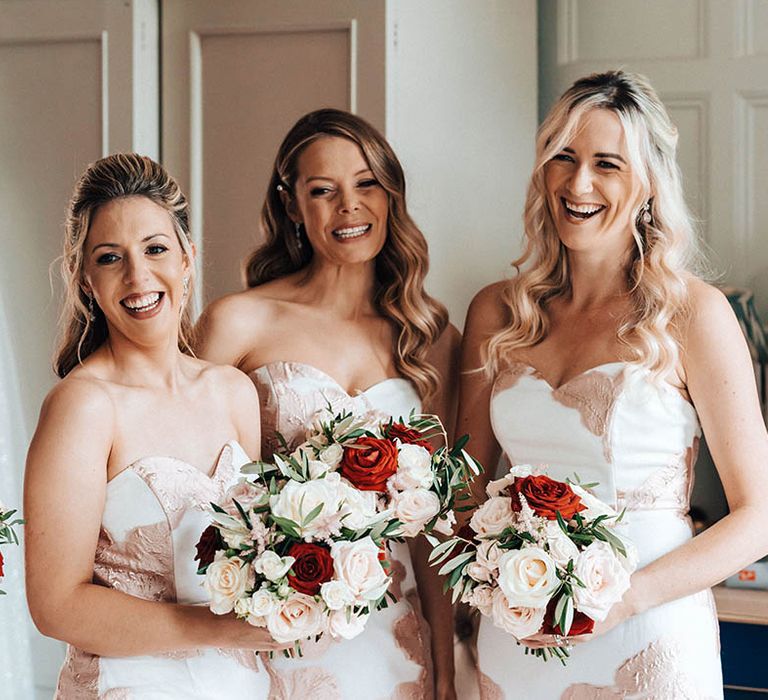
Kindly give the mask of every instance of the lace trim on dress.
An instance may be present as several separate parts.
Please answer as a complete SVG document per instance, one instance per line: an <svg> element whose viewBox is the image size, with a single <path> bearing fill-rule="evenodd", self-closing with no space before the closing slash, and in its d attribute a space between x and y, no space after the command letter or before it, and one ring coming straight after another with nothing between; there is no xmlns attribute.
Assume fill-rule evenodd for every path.
<svg viewBox="0 0 768 700"><path fill-rule="evenodd" d="M623 385L624 373L620 371L615 377L598 370L593 370L575 377L552 392L553 398L560 404L578 411L583 425L589 432L603 440L603 452L607 462L612 462L612 454L609 428L617 398Z"/></svg>
<svg viewBox="0 0 768 700"><path fill-rule="evenodd" d="M480 700L504 700L504 694L500 686L484 673L477 668L477 678L479 690L479 696Z"/></svg>
<svg viewBox="0 0 768 700"><path fill-rule="evenodd" d="M271 664L265 661L265 667L270 676L271 683L268 700L305 700L310 697L314 700L341 700L342 696L335 676L321 667L306 667L290 672L277 674Z"/></svg>
<svg viewBox="0 0 768 700"><path fill-rule="evenodd" d="M700 438L697 436L686 450L674 456L670 464L656 470L637 488L626 491L617 491L617 505L619 509L625 508L629 511L667 508L673 510L682 517L686 517L690 508L690 500L694 479L694 467L699 446Z"/></svg>
<svg viewBox="0 0 768 700"><path fill-rule="evenodd" d="M98 700L99 657L68 645L64 662L60 672L54 700Z"/></svg>
<svg viewBox="0 0 768 700"><path fill-rule="evenodd" d="M416 700L432 697L433 691L433 678L430 637L430 630L428 624L421 613L421 608L418 594L415 590L406 593L406 598L410 604L411 608L408 612L396 620L393 625L393 634L396 644L410 661L422 667L418 680L399 683L395 689L392 700Z"/></svg>
<svg viewBox="0 0 768 700"><path fill-rule="evenodd" d="M115 542L105 528L101 528L95 556L93 583L115 589L145 600L176 602L172 544L169 527L165 521L151 525L137 527L130 530L123 542Z"/></svg>
<svg viewBox="0 0 768 700"><path fill-rule="evenodd" d="M143 479L160 503L173 530L177 527L185 512L191 508L198 510L206 510L211 502L221 500L226 486L234 477L237 471L234 461L234 451L232 445L226 444L222 451L211 476L205 474L195 467L174 458L167 457L142 460L132 466L133 470Z"/></svg>
<svg viewBox="0 0 768 700"><path fill-rule="evenodd" d="M664 639L660 639L653 642L645 649L624 662L616 671L614 686L599 686L583 683L573 685L561 696L561 700L611 700L615 698L632 698L632 700L659 700L663 698L673 698L677 700L704 700L692 679L683 671L680 658L681 654L676 642Z"/></svg>

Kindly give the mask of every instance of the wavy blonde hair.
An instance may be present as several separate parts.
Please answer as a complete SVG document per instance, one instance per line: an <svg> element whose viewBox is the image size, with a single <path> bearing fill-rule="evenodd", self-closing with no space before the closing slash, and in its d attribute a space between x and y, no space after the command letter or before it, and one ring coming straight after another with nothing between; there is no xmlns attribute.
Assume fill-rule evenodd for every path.
<svg viewBox="0 0 768 700"><path fill-rule="evenodd" d="M147 157L132 153L117 153L90 164L76 185L68 209L63 252L60 269L65 293L59 324L59 340L53 363L54 372L62 378L103 344L109 335L105 315L94 301L94 319L90 318L89 307L90 298L83 289L84 248L92 219L99 207L118 198L133 196L143 196L165 209L171 217L176 234L184 254L191 263L193 257L189 231L188 203L177 183L162 166ZM180 317L179 346L182 351L190 353L188 341L192 326L187 305ZM194 265L190 264L188 295L190 299L194 275Z"/></svg>
<svg viewBox="0 0 768 700"><path fill-rule="evenodd" d="M547 201L544 166L573 139L587 113L595 109L606 109L616 114L622 124L631 167L640 179L642 193L633 210L631 224L634 246L627 271L632 307L631 313L618 326L617 337L628 353L628 359L648 368L655 379L670 376L679 361L681 328L689 312L687 282L691 275L704 269L698 250L692 218L684 201L680 171L676 161L678 133L659 98L645 77L621 71L612 71L579 79L563 94L539 128L536 146L536 161L526 197L524 216L525 249L521 256L512 263L518 274L504 286L503 299L510 311L508 326L490 338L486 347L486 372L495 376L510 351L535 345L546 337L549 327L546 304L571 290L567 250L560 241ZM642 221L647 205L651 223Z"/></svg>
<svg viewBox="0 0 768 700"><path fill-rule="evenodd" d="M397 371L412 382L425 402L435 395L439 379L437 371L426 359L429 349L449 323L446 308L426 293L424 283L428 268L428 248L424 236L407 212L405 194L406 186L403 170L390 145L374 127L358 116L337 109L321 109L302 116L288 133L278 150L261 215L261 228L266 241L245 261L245 279L248 287L254 287L302 269L311 262L313 251L302 227L298 232L287 211L279 187L291 197L298 174L298 163L301 153L312 143L323 137L340 137L351 141L359 147L374 176L388 194L387 238L375 262L376 285L374 302L379 312L393 323L397 331L393 352Z"/></svg>

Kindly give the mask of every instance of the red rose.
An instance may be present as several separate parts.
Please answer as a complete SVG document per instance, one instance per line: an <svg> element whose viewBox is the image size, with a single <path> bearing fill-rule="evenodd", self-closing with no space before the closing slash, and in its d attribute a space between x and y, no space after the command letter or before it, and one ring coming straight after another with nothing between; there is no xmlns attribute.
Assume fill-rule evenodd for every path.
<svg viewBox="0 0 768 700"><path fill-rule="evenodd" d="M198 542L195 547L197 553L194 559L200 562L200 568L206 567L214 561L216 551L224 548L224 544L221 539L218 529L214 525L209 525L203 532Z"/></svg>
<svg viewBox="0 0 768 700"><path fill-rule="evenodd" d="M574 615L571 627L567 636L577 636L591 633L594 627L595 621L583 613L574 610ZM540 631L543 634L563 635L563 634L554 618L555 608L558 601L553 598L549 603L546 610L544 622Z"/></svg>
<svg viewBox="0 0 768 700"><path fill-rule="evenodd" d="M523 478L517 477L508 488L508 494L511 498L511 506L514 512L519 512L522 508L518 494L522 494L536 515L551 520L556 520L556 512L560 512L563 519L567 521L572 518L575 513L586 509L579 496L575 494L567 483L553 480L546 476L530 476Z"/></svg>
<svg viewBox="0 0 768 700"><path fill-rule="evenodd" d="M333 576L333 561L329 548L314 543L294 543L287 554L295 559L288 577L289 584L297 591L309 595L315 595L319 593L321 584L331 580Z"/></svg>
<svg viewBox="0 0 768 700"><path fill-rule="evenodd" d="M402 423L393 423L388 426L387 437L392 440L398 439L403 443L418 445L428 450L432 455L434 448L426 438L424 438L423 434L417 430L409 427Z"/></svg>
<svg viewBox="0 0 768 700"><path fill-rule="evenodd" d="M2 577L4 576L4 572L3 567L4 562L2 554L2 552L0 552L0 577Z"/></svg>
<svg viewBox="0 0 768 700"><path fill-rule="evenodd" d="M398 466L397 459L398 453L394 442L387 440L369 437L361 437L351 444L344 447L344 453L340 468L342 476L349 480L355 487L362 490L385 491L387 481L396 471Z"/></svg>

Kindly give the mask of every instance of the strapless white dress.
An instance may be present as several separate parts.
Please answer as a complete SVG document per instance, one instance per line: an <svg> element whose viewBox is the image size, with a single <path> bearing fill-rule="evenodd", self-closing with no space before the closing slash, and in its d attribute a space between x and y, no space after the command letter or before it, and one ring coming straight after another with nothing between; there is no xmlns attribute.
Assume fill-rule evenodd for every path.
<svg viewBox="0 0 768 700"><path fill-rule="evenodd" d="M389 557L393 568L393 582L390 587L398 602L371 615L363 634L351 640L333 641L326 636L317 644L302 644L303 659L290 659L277 655L266 663L272 680L270 700L378 700L419 700L432 697L432 675L428 628L422 616L408 546L395 543ZM273 362L255 370L250 375L261 397L263 456L266 460L279 445L274 432L279 431L292 449L303 441L307 424L330 404L334 412L346 410L360 414L375 413L398 418L420 408L419 396L410 382L402 378L387 379L353 396L348 395L336 381L325 373L309 365L293 362Z"/></svg>
<svg viewBox="0 0 768 700"><path fill-rule="evenodd" d="M617 362L595 367L554 390L537 371L523 364L513 364L495 383L490 408L494 434L511 463L542 465L551 477L562 480L575 474L584 482L598 482L594 495L626 513L620 532L637 544L642 567L692 538L688 509L700 431L696 410L672 385L652 385L644 368ZM699 700L723 697L717 618L711 592L707 590L654 608L633 618L594 640L575 646L567 667L525 655L514 639L482 617L478 642L479 678L483 700L554 700L602 700L625 698L635 700Z"/></svg>
<svg viewBox="0 0 768 700"><path fill-rule="evenodd" d="M145 457L135 462L108 482L102 522L94 564L93 582L146 600L205 605L208 599L194 560L196 543L210 521L207 512L211 501L221 501L226 490L239 476L240 467L251 460L234 440L224 446L212 473L208 475L191 465L171 457ZM219 700L226 697L268 698L269 678L253 651L208 648L162 654L114 658L96 656L69 645L59 677L56 698L63 700Z"/></svg>

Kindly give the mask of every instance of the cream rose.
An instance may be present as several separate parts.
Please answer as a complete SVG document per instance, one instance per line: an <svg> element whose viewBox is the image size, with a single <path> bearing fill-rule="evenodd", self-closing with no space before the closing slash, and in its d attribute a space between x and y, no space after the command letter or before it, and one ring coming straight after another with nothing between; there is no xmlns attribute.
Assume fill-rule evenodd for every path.
<svg viewBox="0 0 768 700"><path fill-rule="evenodd" d="M341 503L339 513L343 525L355 530L366 528L379 517L377 510L377 494L373 491L358 490L342 480L340 487Z"/></svg>
<svg viewBox="0 0 768 700"><path fill-rule="evenodd" d="M279 606L280 600L272 593L265 588L261 588L252 594L248 602L249 606L248 612L249 612L248 622L256 626L264 626L266 623L266 617L273 613Z"/></svg>
<svg viewBox="0 0 768 700"><path fill-rule="evenodd" d="M548 521L545 529L545 533L549 554L556 563L562 567L566 566L571 559L575 560L579 554L578 548L560 527L556 521Z"/></svg>
<svg viewBox="0 0 768 700"><path fill-rule="evenodd" d="M438 514L440 507L439 497L434 493L425 489L415 488L393 494L390 504L396 518L402 523L400 533L407 537L414 537L420 533L428 522Z"/></svg>
<svg viewBox="0 0 768 700"><path fill-rule="evenodd" d="M519 640L534 635L541 629L545 615L545 607L510 606L504 593L499 589L495 589L491 609L491 617L495 626L500 628Z"/></svg>
<svg viewBox="0 0 768 700"><path fill-rule="evenodd" d="M222 506L227 513L235 517L240 517L239 513L233 501L237 501L244 511L248 512L253 507L267 502L268 491L265 487L254 484L246 479L240 479L237 483L230 488L227 492Z"/></svg>
<svg viewBox="0 0 768 700"><path fill-rule="evenodd" d="M449 510L437 520L434 526L434 531L447 536L452 536L454 527L456 523L456 518L453 511Z"/></svg>
<svg viewBox="0 0 768 700"><path fill-rule="evenodd" d="M469 524L472 529L481 536L496 535L500 533L507 527L513 524L514 518L514 513L511 507L511 498L499 496L494 496L487 499L473 514Z"/></svg>
<svg viewBox="0 0 768 700"><path fill-rule="evenodd" d="M498 590L491 586L485 585L477 585L472 591L468 598L465 602L478 609L480 613L487 616L491 616L494 593L494 590Z"/></svg>
<svg viewBox="0 0 768 700"><path fill-rule="evenodd" d="M319 479L325 476L330 471L330 467L324 462L320 460L308 460L308 468L310 479Z"/></svg>
<svg viewBox="0 0 768 700"><path fill-rule="evenodd" d="M334 638L352 639L362 633L369 616L368 614L360 615L356 615L344 609L340 609L332 612L329 618L329 631Z"/></svg>
<svg viewBox="0 0 768 700"><path fill-rule="evenodd" d="M510 607L545 607L554 591L559 584L556 571L556 564L544 550L538 547L525 547L527 548L507 552L500 557L498 579L499 586L507 598Z"/></svg>
<svg viewBox="0 0 768 700"><path fill-rule="evenodd" d="M337 443L333 443L321 450L318 456L319 460L326 464L331 471L337 468L341 461L343 456L343 447Z"/></svg>
<svg viewBox="0 0 768 700"><path fill-rule="evenodd" d="M274 551L268 550L262 553L258 558L253 561L253 567L256 573L263 575L269 580L274 582L284 577L294 563L294 558L289 556L281 557Z"/></svg>
<svg viewBox="0 0 768 700"><path fill-rule="evenodd" d="M330 473L324 478L301 482L289 480L279 494L270 497L270 507L274 515L293 521L302 537L308 541L314 538L323 538L340 530L341 523L339 514L340 504L340 476L336 473ZM322 506L319 514L305 526L302 525L303 519L319 505Z"/></svg>
<svg viewBox="0 0 768 700"><path fill-rule="evenodd" d="M203 585L210 596L209 608L216 614L226 614L232 611L237 600L244 596L246 590L252 585L253 577L251 569L243 560L238 557L227 558L222 552L218 552L214 561L209 565Z"/></svg>
<svg viewBox="0 0 768 700"><path fill-rule="evenodd" d="M492 573L498 570L498 564L500 558L504 552L499 546L497 541L493 540L481 540L477 546L477 554L476 561L488 569Z"/></svg>
<svg viewBox="0 0 768 700"><path fill-rule="evenodd" d="M431 454L427 449L419 445L404 443L398 443L398 470L389 480L388 484L398 490L414 489L418 488L429 489L433 482L433 475L431 463Z"/></svg>
<svg viewBox="0 0 768 700"><path fill-rule="evenodd" d="M466 572L469 577L478 582L488 582L492 579L492 574L490 570L480 562L475 561L469 564L466 569Z"/></svg>
<svg viewBox="0 0 768 700"><path fill-rule="evenodd" d="M582 581L584 587L574 586L574 602L576 609L597 621L602 621L606 618L611 607L620 601L630 584L630 575L606 542L594 541L580 553L574 567L574 575Z"/></svg>
<svg viewBox="0 0 768 700"><path fill-rule="evenodd" d="M361 604L376 600L382 596L388 586L390 581L379 560L380 548L368 537L352 542L346 541L334 542L331 547L331 552L334 562L334 570L338 580L343 581L350 589L356 603Z"/></svg>
<svg viewBox="0 0 768 700"><path fill-rule="evenodd" d="M250 543L251 537L251 532L244 527L235 529L220 527L220 532L223 539L230 548L235 549L239 549L245 545Z"/></svg>
<svg viewBox="0 0 768 700"><path fill-rule="evenodd" d="M286 600L281 602L277 607L267 618L267 628L274 639L281 643L285 643L308 638L322 633L325 629L326 619L322 609L322 604L313 597L300 593L296 593Z"/></svg>
<svg viewBox="0 0 768 700"><path fill-rule="evenodd" d="M340 580L332 580L322 583L320 590L320 594L326 605L331 610L339 610L353 603L355 599L355 595L346 583Z"/></svg>

